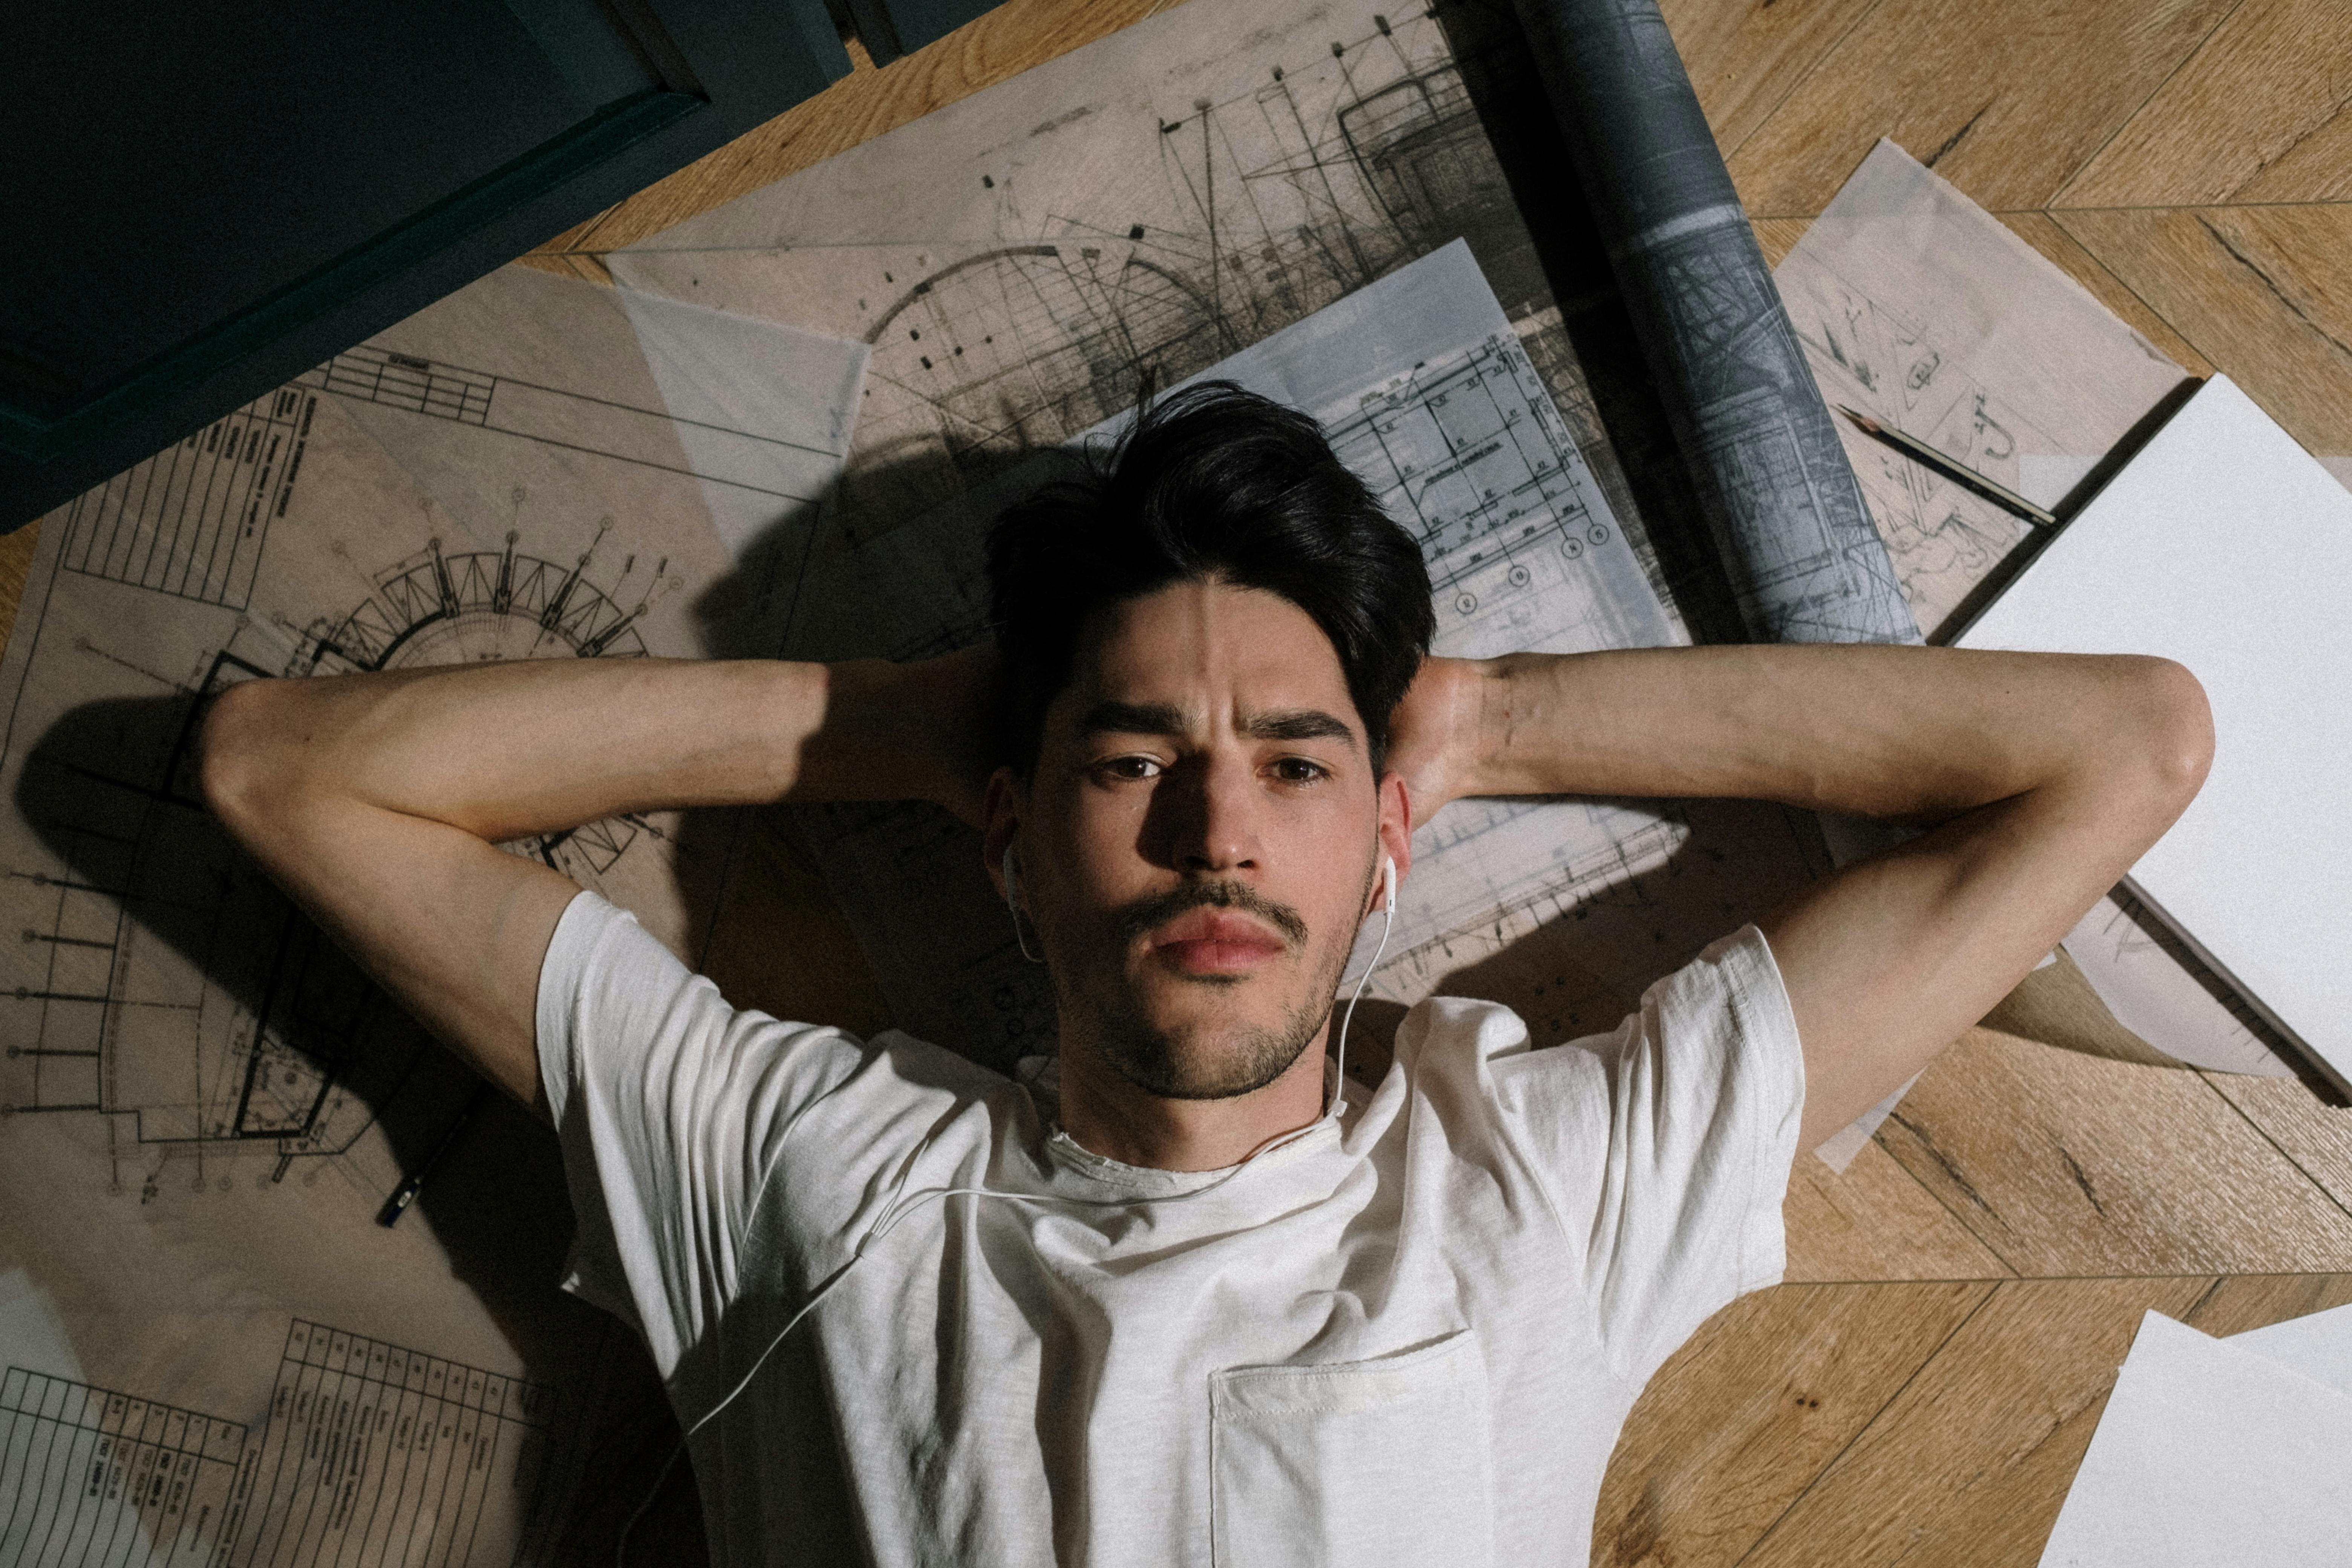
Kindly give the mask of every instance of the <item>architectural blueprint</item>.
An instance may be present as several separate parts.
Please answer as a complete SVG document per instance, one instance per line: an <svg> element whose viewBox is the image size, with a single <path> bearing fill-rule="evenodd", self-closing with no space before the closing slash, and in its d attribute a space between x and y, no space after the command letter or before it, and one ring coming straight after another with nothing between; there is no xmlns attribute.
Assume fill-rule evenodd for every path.
<svg viewBox="0 0 2352 1568"><path fill-rule="evenodd" d="M394 1230L375 1226L374 1211L467 1105L471 1081L225 840L200 806L192 740L205 696L243 679L517 658L618 658L768 650L788 610L773 563L793 559L845 450L865 349L803 331L508 268L170 447L47 517L0 682L0 1268L19 1268L72 1328L74 1367L16 1362L13 1430L45 1420L55 1443L130 1442L110 1412L175 1410L215 1423L204 1441L153 1449L209 1476L233 1427L248 1456L284 1447L271 1392L293 1322L334 1324L330 1344L403 1345L401 1367L447 1366L497 1386L499 1440L562 1493L548 1442L512 1426L525 1383L539 1427L563 1398L578 1427L604 1343L601 1319L555 1291L563 1211L534 1131L504 1109L477 1121L457 1156L483 1188L449 1171ZM608 893L690 959L717 907L731 824L653 814L509 846ZM476 1546L432 1561L523 1562L541 1481L503 1480L473 1500ZM309 1547L225 1536L214 1563L330 1561ZM289 1469L235 1506L251 1528L307 1495ZM385 1480L364 1531L430 1509Z"/></svg>
<svg viewBox="0 0 2352 1568"><path fill-rule="evenodd" d="M331 1563L448 1568L543 1562L561 1528L568 1477L585 1435L562 1394L541 1385L298 1320L290 1323L262 1428L14 1365L0 1374L0 1561L54 1568L205 1568L233 1563L289 1568Z"/></svg>
<svg viewBox="0 0 2352 1568"><path fill-rule="evenodd" d="M1251 0L1192 0L607 258L614 277L638 289L866 342L874 353L835 522L852 532L887 529L1131 406L1146 375L1163 386L1189 376L1457 237L1465 240L1639 555L1652 559L1525 225L1471 97L1452 37L1491 6L1435 7L1349 0L1266 7Z"/></svg>
<svg viewBox="0 0 2352 1568"><path fill-rule="evenodd" d="M1917 437L2042 505L2051 505L2186 374L2184 371L2000 222L1894 145L1882 141L1782 261L1775 275L1823 395ZM2291 1071L2257 1033L2261 1026L2207 968L2120 891L2095 905L2063 944L2116 1019L2159 1050L2195 1066L2280 1075ZM1935 638L1969 592L2024 538L2027 524L1847 426L1841 432L1920 626Z"/></svg>
<svg viewBox="0 0 2352 1568"><path fill-rule="evenodd" d="M1918 632L1805 362L1710 127L1656 0L1517 0L1518 15L1658 397L1674 428L1749 640L1763 642L1917 642Z"/></svg>

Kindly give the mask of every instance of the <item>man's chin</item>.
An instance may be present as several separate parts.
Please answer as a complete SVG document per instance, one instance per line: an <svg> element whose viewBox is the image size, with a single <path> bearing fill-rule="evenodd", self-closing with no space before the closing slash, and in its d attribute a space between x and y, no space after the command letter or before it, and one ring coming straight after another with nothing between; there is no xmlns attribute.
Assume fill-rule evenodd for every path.
<svg viewBox="0 0 2352 1568"><path fill-rule="evenodd" d="M1143 1062L1113 1056L1111 1065L1119 1075L1148 1093L1162 1099L1193 1101L1211 1101L1238 1099L1263 1089L1280 1079L1297 1058L1296 1051L1287 1061L1273 1054L1255 1060L1209 1062Z"/></svg>
<svg viewBox="0 0 2352 1568"><path fill-rule="evenodd" d="M1295 1021L1277 1017L1270 1023L1226 1016L1213 1021L1195 1018L1149 1023L1104 1041L1104 1053L1114 1071L1148 1092L1167 1099L1205 1100L1238 1098L1268 1086L1289 1069L1310 1041L1299 1038Z"/></svg>

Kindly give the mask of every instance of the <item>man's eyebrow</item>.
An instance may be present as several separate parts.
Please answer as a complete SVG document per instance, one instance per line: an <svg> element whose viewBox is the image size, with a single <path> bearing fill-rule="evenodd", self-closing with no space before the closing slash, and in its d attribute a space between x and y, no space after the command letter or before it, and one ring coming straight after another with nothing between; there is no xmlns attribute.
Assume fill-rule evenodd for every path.
<svg viewBox="0 0 2352 1568"><path fill-rule="evenodd" d="M1273 741L1341 740L1354 747L1357 739L1353 729L1337 716L1319 710L1302 709L1252 714L1244 721L1242 731L1252 739Z"/></svg>
<svg viewBox="0 0 2352 1568"><path fill-rule="evenodd" d="M1168 704L1138 704L1107 700L1097 704L1079 720L1078 733L1087 737L1112 733L1174 736L1184 733L1190 728L1180 710Z"/></svg>
<svg viewBox="0 0 2352 1568"><path fill-rule="evenodd" d="M1192 728L1181 710L1170 704L1141 704L1106 700L1090 709L1079 721L1078 732L1086 738L1107 733L1181 736ZM1254 740L1286 742L1327 739L1344 741L1353 747L1357 742L1355 732L1342 719L1321 710L1301 709L1266 711L1247 716L1241 726L1243 734Z"/></svg>

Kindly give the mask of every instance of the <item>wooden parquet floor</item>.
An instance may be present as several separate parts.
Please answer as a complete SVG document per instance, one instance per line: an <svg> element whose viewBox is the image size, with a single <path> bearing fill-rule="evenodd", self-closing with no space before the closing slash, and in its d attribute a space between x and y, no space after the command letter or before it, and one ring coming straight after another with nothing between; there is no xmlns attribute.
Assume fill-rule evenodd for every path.
<svg viewBox="0 0 2352 1568"><path fill-rule="evenodd" d="M1721 1312L1653 1382L1623 1434L1595 1522L1595 1564L2030 1564L2036 1561L2142 1311L2151 1308L2221 1334L2352 1301L2352 1118L2294 1079L2237 1079L2082 1057L1979 1028L1946 1053L1843 1175L1801 1156L1787 1197L1789 1281ZM1877 139L1891 137L1983 205L2192 371L2223 370L2316 454L2352 454L2352 5L2324 0L1665 0L1668 18L1769 259L1779 259ZM602 279L601 255L1161 9L1172 0L1014 0L887 71L861 68L829 91L541 247L536 265ZM880 1002L803 858L782 834L764 834L710 966L737 1000L871 1027ZM691 1533L691 1504L675 1489L651 1523L645 1561L677 1561ZM599 1515L632 1501L652 1439L607 1459L621 1486L573 1537L588 1561ZM786 999L760 959L786 930L802 952L830 954ZM0 607L11 620L34 532L0 541Z"/></svg>

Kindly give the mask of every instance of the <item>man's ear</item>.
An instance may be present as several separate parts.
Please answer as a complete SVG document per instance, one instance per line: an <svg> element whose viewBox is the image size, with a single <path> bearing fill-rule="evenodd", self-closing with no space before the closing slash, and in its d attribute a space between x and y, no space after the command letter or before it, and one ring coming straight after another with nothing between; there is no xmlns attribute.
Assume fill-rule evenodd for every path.
<svg viewBox="0 0 2352 1568"><path fill-rule="evenodd" d="M1380 784L1379 832L1382 853L1394 859L1398 882L1402 884L1412 865L1412 838L1409 822L1409 800L1402 777L1392 772L1384 773ZM1379 881L1376 878L1375 903L1377 904Z"/></svg>
<svg viewBox="0 0 2352 1568"><path fill-rule="evenodd" d="M1022 813L1022 791L1010 766L998 766L986 784L982 820L984 865L1001 899L1006 895L1003 858L1018 830Z"/></svg>

